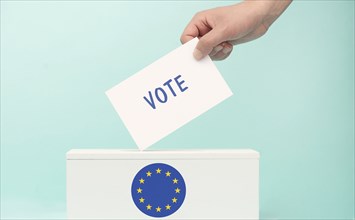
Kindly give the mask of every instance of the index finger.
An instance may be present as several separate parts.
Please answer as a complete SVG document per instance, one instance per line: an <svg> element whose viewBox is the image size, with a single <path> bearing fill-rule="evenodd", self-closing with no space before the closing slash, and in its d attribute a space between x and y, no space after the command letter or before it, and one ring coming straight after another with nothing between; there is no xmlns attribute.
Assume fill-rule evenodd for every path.
<svg viewBox="0 0 355 220"><path fill-rule="evenodd" d="M183 44L193 39L194 38L199 36L199 31L196 25L191 22L190 22L185 29L182 34L180 38L181 43Z"/></svg>

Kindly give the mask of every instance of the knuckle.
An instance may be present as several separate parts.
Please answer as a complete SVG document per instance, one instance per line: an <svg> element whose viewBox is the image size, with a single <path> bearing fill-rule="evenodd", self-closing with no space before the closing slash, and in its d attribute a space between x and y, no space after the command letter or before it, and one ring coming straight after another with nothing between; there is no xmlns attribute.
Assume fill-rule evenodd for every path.
<svg viewBox="0 0 355 220"><path fill-rule="evenodd" d="M193 17L193 19L199 20L203 18L205 14L205 11L199 11L201 12L197 12Z"/></svg>
<svg viewBox="0 0 355 220"><path fill-rule="evenodd" d="M196 14L195 12L194 18L198 18L201 17L202 12L197 12Z"/></svg>

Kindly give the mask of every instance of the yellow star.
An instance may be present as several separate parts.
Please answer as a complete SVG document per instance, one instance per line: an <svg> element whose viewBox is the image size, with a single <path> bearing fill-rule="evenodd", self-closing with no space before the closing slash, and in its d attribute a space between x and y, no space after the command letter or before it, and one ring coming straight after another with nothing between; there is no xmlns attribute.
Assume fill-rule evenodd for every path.
<svg viewBox="0 0 355 220"><path fill-rule="evenodd" d="M171 208L172 207L168 204L167 206L166 204L166 210L170 210Z"/></svg>
<svg viewBox="0 0 355 220"><path fill-rule="evenodd" d="M146 174L147 174L147 177L151 177L151 173L152 174L149 170Z"/></svg>
<svg viewBox="0 0 355 220"><path fill-rule="evenodd" d="M159 206L156 208L156 212L161 212L161 208Z"/></svg>
<svg viewBox="0 0 355 220"><path fill-rule="evenodd" d="M173 203L177 203L177 199L174 197L172 200Z"/></svg>
<svg viewBox="0 0 355 220"><path fill-rule="evenodd" d="M156 170L157 174L160 174L161 173L161 169L159 168Z"/></svg>
<svg viewBox="0 0 355 220"><path fill-rule="evenodd" d="M140 203L144 203L145 199L142 197L139 199Z"/></svg>
<svg viewBox="0 0 355 220"><path fill-rule="evenodd" d="M149 204L146 206L147 210L151 210L152 206Z"/></svg>
<svg viewBox="0 0 355 220"><path fill-rule="evenodd" d="M173 181L174 184L177 184L178 183L178 179L175 178Z"/></svg>
<svg viewBox="0 0 355 220"><path fill-rule="evenodd" d="M142 193L143 190L140 188L138 188L137 191L137 193Z"/></svg>
<svg viewBox="0 0 355 220"><path fill-rule="evenodd" d="M142 178L139 180L140 184L144 184L144 181L146 181Z"/></svg>
<svg viewBox="0 0 355 220"><path fill-rule="evenodd" d="M171 173L169 171L165 173L167 177L170 177L171 175Z"/></svg>
<svg viewBox="0 0 355 220"><path fill-rule="evenodd" d="M176 193L180 193L180 189L178 188L176 188L175 191Z"/></svg>

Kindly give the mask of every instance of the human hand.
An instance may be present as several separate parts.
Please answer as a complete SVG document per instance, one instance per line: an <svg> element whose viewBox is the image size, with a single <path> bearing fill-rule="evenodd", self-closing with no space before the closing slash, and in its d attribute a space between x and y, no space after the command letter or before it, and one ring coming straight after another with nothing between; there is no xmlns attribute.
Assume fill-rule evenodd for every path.
<svg viewBox="0 0 355 220"><path fill-rule="evenodd" d="M212 60L222 60L228 57L231 53L234 45L247 42L255 39L265 34L273 22L278 18L291 2L291 0L258 1L248 0L234 5L216 8L200 12L195 15L185 29L180 39L183 44L198 36L200 39L195 49L193 54L196 59L199 60L209 54Z"/></svg>

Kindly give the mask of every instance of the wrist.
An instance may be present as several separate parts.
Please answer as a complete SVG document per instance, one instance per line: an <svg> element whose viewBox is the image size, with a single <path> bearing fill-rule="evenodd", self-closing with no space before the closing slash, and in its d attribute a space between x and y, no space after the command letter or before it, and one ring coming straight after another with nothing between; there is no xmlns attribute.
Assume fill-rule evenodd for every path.
<svg viewBox="0 0 355 220"><path fill-rule="evenodd" d="M287 7L291 4L292 0L246 0L242 3L248 4L252 7L256 9L256 13L260 16L261 22L266 28L269 28L276 19L285 11Z"/></svg>

